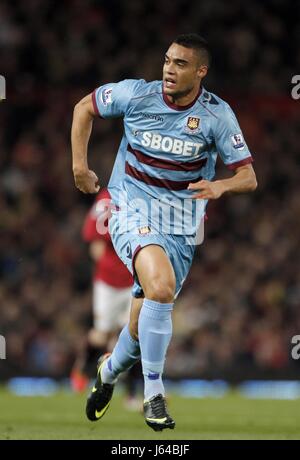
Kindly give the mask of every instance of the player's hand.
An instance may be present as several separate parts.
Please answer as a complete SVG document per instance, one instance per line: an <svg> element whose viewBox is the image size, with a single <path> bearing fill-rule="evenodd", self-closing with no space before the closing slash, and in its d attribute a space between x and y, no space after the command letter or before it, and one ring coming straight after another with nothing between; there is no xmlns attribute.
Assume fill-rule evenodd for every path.
<svg viewBox="0 0 300 460"><path fill-rule="evenodd" d="M98 178L94 171L87 169L85 170L73 170L74 178L76 187L81 191L84 193L96 193L99 191L100 187L98 183Z"/></svg>
<svg viewBox="0 0 300 460"><path fill-rule="evenodd" d="M193 198L198 199L217 199L225 192L225 188L222 182L223 181L215 181L201 180L201 181L194 183L190 183L188 187L188 190L194 190L199 193L197 193L191 197Z"/></svg>

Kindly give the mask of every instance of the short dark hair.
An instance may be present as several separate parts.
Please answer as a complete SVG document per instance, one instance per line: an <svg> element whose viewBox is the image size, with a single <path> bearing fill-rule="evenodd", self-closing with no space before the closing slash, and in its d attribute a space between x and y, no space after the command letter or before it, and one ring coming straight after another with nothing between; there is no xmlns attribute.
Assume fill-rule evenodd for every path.
<svg viewBox="0 0 300 460"><path fill-rule="evenodd" d="M178 36L173 42L184 47L189 48L196 50L199 54L201 62L205 65L210 66L211 58L208 42L204 38L199 35L195 33L191 33L187 34L182 34Z"/></svg>

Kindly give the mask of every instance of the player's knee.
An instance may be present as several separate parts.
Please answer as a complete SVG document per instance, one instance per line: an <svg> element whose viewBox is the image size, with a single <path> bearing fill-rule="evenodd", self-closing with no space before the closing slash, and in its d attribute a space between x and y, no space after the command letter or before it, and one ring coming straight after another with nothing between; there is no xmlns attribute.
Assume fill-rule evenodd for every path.
<svg viewBox="0 0 300 460"><path fill-rule="evenodd" d="M145 290L145 294L148 299L163 303L170 303L174 301L175 291L175 279L170 278L166 279L162 277L157 277L150 280Z"/></svg>

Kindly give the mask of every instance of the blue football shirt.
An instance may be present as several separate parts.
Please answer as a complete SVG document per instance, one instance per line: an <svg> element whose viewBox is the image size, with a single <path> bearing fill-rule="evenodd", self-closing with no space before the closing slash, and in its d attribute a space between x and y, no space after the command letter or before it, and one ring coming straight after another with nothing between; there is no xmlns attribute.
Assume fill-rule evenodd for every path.
<svg viewBox="0 0 300 460"><path fill-rule="evenodd" d="M202 88L193 102L186 106L180 106L171 103L163 92L162 81L147 82L143 80L128 79L115 83L108 83L96 89L93 93L94 110L103 118L123 117L124 131L108 187L113 203L122 208L126 206L144 218L143 225L148 225L153 229L171 234L194 234L205 212L207 200L191 199L195 191L187 190L189 183L203 179L212 180L215 174L215 167L218 153L227 167L233 170L252 161L252 157L245 142L235 115L229 105L222 99Z"/></svg>

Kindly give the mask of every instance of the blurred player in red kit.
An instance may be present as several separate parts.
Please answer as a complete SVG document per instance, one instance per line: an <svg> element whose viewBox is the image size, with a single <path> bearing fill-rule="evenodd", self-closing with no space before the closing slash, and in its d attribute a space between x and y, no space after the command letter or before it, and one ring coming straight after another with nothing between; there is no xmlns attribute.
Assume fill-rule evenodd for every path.
<svg viewBox="0 0 300 460"><path fill-rule="evenodd" d="M108 191L104 188L98 194L94 204L86 216L82 230L82 239L89 244L89 253L94 262L93 285L93 327L89 330L85 346L80 351L71 374L71 385L74 391L79 392L83 391L87 388L89 381L89 366L93 364L100 351L112 351L120 331L129 320L133 279L131 274L115 252L108 230L108 220L110 216L111 204L111 198ZM126 402L128 408L136 408L138 402L136 398L136 371L135 366L128 374L126 384L127 397Z"/></svg>

